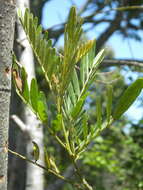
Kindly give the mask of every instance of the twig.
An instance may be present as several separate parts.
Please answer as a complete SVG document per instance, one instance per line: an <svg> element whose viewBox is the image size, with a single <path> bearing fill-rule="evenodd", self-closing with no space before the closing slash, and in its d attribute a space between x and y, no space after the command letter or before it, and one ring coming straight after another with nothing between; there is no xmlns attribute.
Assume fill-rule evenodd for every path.
<svg viewBox="0 0 143 190"><path fill-rule="evenodd" d="M112 8L105 11L106 10L102 11L104 10L98 11L96 12L84 18L84 19L88 19L92 17L97 15L98 14L105 13L109 13L111 11L125 11L134 10L138 9L136 10L143 9L143 6L125 6L127 7L124 6L122 7Z"/></svg>
<svg viewBox="0 0 143 190"><path fill-rule="evenodd" d="M64 184L65 184L65 181L61 180L62 179L58 179L53 183L49 184L47 188L45 189L48 190L54 190L61 189ZM69 165L71 166L68 166L66 170L65 170L63 175L66 179L67 178L71 177L72 178L74 173L74 169L73 165Z"/></svg>
<svg viewBox="0 0 143 190"><path fill-rule="evenodd" d="M75 183L71 180L66 178L55 171L49 168L47 168L42 165L37 163L38 162L33 161L22 155L16 152L11 150L8 148L7 150L11 153L28 162L30 162L30 163L35 165L39 167L45 171L45 172L50 173L54 175L62 180L63 180L72 185L78 188L79 189L81 189L81 186L80 185Z"/></svg>

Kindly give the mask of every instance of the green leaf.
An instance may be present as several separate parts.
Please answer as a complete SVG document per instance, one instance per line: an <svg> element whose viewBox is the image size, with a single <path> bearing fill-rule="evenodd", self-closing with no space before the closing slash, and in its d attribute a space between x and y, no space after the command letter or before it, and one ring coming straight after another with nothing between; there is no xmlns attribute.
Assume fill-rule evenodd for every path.
<svg viewBox="0 0 143 190"><path fill-rule="evenodd" d="M107 101L106 108L107 118L107 122L108 124L110 122L110 118L112 110L112 101L113 89L111 85L108 85L107 90L107 94L106 103Z"/></svg>
<svg viewBox="0 0 143 190"><path fill-rule="evenodd" d="M38 96L37 109L40 120L44 123L46 123L48 119L47 106L45 94L41 91L40 91Z"/></svg>
<svg viewBox="0 0 143 190"><path fill-rule="evenodd" d="M37 113L37 105L38 99L38 95L39 91L38 93L38 87L36 79L33 78L31 82L30 91L30 98L32 107Z"/></svg>
<svg viewBox="0 0 143 190"><path fill-rule="evenodd" d="M79 81L76 70L74 69L72 80L73 80L73 85L75 94L77 97L81 94L80 93Z"/></svg>
<svg viewBox="0 0 143 190"><path fill-rule="evenodd" d="M127 111L127 110L133 103L139 95L140 94L143 87L143 78L140 78L138 79L129 86L125 91L117 103L117 104L113 113L113 117L115 120L120 118L123 113Z"/></svg>
<svg viewBox="0 0 143 190"><path fill-rule="evenodd" d="M29 97L30 99L29 92L30 94L27 80L27 74L24 68L22 66L21 73L22 87L22 94L23 98L27 101L25 102L29 102Z"/></svg>

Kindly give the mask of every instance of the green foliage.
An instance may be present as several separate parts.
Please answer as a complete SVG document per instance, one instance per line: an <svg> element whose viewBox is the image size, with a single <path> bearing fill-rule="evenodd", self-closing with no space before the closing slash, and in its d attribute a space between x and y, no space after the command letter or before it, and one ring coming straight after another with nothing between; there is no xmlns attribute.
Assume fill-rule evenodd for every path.
<svg viewBox="0 0 143 190"><path fill-rule="evenodd" d="M64 44L64 55L59 54L56 49L52 47L52 41L47 39L48 33L42 35L42 27L38 26L38 22L37 18L34 18L27 8L24 15L19 11L19 18L39 64L43 72L48 85L53 96L55 107L54 117L47 122L47 100L44 93L39 90L36 79L32 79L30 86L28 86L27 79L27 75L24 68L20 68L15 57L13 66L15 69L14 81L16 88L18 94L21 98L32 110L44 124L48 124L48 129L50 133L68 153L71 160L75 167L82 185L80 187L91 190L92 189L82 176L80 176L76 163L77 159L81 158L82 153L84 152L89 144L95 137L100 135L101 131L113 123L112 116L114 120L119 119L122 114L129 108L139 94L143 86L143 79L139 79L130 86L119 100L112 115L113 90L111 86L108 87L106 95L107 95L106 102L106 118L103 118L102 107L102 100L100 96L95 99L96 103L96 124L89 126L89 117L87 109L85 107L85 103L89 94L90 89L97 76L97 70L104 57L106 51L102 50L95 56L95 40L91 40L85 43L81 43L82 27L82 19L77 16L75 7L72 7L69 15L68 21L65 27ZM45 159L47 166L55 175L59 177L60 171L53 157L45 150ZM35 150L35 161L37 161L39 152L37 144L33 142ZM103 156L96 154L96 162ZM102 158L102 165L107 164L107 160ZM21 81L22 87L19 87L18 81ZM112 154L106 156L109 160L112 156ZM101 149L107 148L101 145ZM21 74L18 78L19 69ZM110 164L115 164L113 160ZM88 159L84 162L89 163Z"/></svg>
<svg viewBox="0 0 143 190"><path fill-rule="evenodd" d="M52 48L52 41L50 40L47 41L47 32L44 36L42 33L42 27L39 25L38 27L38 21L37 17L33 18L33 16L29 11L27 8L24 15L24 17L23 17L21 12L20 11L18 12L19 18L24 29L37 59L44 73L46 79L49 84L50 88L55 87L56 80L58 81L59 79L55 77L58 75L61 63L62 58L60 54L59 56L55 48Z"/></svg>
<svg viewBox="0 0 143 190"><path fill-rule="evenodd" d="M142 147L142 137L143 137L142 126L141 124L133 126L131 128L130 134L125 134L121 129L118 122L118 125L108 131L106 129L106 135L94 139L94 143L92 147L89 151L84 153L83 158L83 163L86 164L85 171L85 175L89 176L88 172L90 172L90 184L94 184L96 180L100 181L96 183L96 189L102 189L106 190L111 189L119 189L138 190L142 189L142 182L143 178L142 174L143 170L142 168L143 160L142 156L143 152ZM137 139L135 137L138 132ZM109 179L110 183L107 183Z"/></svg>
<svg viewBox="0 0 143 190"><path fill-rule="evenodd" d="M110 117L112 112L112 100L113 90L111 85L110 84L107 88L107 103L106 107L107 119L107 120L108 125L110 121Z"/></svg>
<svg viewBox="0 0 143 190"><path fill-rule="evenodd" d="M99 97L97 97L96 103L96 107L97 111L96 109L97 119L97 128L101 128L102 120L102 111L101 98Z"/></svg>
<svg viewBox="0 0 143 190"><path fill-rule="evenodd" d="M41 91L39 91L36 79L32 79L30 87L28 85L27 79L27 75L24 68L22 67L21 69L17 64L16 66L17 62L16 59L14 63L13 62L14 73L18 73L17 74L13 74L13 77L17 93L23 101L26 105L27 104L36 115L43 123L47 123L48 116L47 115L47 101L45 96L43 92ZM21 78L19 75L18 80L21 81L21 87L20 89L17 85L17 76L15 76L20 74L18 74L19 70L18 69L22 70L21 71Z"/></svg>

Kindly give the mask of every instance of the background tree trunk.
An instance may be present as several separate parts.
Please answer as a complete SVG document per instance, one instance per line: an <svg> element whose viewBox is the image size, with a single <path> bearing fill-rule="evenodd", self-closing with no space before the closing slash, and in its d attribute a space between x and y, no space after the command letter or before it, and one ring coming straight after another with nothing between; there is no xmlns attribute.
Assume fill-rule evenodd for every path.
<svg viewBox="0 0 143 190"><path fill-rule="evenodd" d="M6 190L7 188L7 164L8 156L7 152L8 140L8 136L9 116L10 97L11 93L11 68L12 62L11 55L11 51L13 47L14 33L15 13L15 9L14 2L11 0L1 0L0 3L0 190Z"/></svg>
<svg viewBox="0 0 143 190"><path fill-rule="evenodd" d="M40 158L38 162L43 165L44 165L44 161L43 144L43 130L42 126L37 119L33 113L25 106L24 107L23 118L25 123L26 129L24 130L28 133L27 146L27 156L32 159L31 152L32 154L32 141L34 140L38 145L40 149ZM18 28L17 26L18 32L18 39L24 49L20 52L20 62L25 68L28 75L28 80L29 86L32 78L35 78L35 69L33 53L25 34L20 24L18 22ZM27 178L26 179L26 190L33 190L37 189L39 190L43 190L44 186L44 177L43 170L36 166L31 164L27 163L27 170L26 174ZM29 8L29 0L17 0L17 5L24 13L25 9L25 8Z"/></svg>

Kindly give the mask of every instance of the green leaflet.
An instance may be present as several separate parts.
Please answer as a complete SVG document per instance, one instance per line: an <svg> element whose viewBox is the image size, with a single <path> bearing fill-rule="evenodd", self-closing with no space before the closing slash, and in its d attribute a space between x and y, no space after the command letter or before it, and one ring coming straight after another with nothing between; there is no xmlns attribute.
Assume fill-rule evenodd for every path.
<svg viewBox="0 0 143 190"><path fill-rule="evenodd" d="M111 122L110 121L110 118L112 110L112 101L113 89L111 85L108 85L107 90L107 94L106 103L107 101L106 105L106 109L107 119L107 123Z"/></svg>
<svg viewBox="0 0 143 190"><path fill-rule="evenodd" d="M117 103L117 104L113 113L113 117L115 120L120 118L123 113L127 111L128 107L129 108L139 95L143 87L143 78L140 78L138 79L129 86L125 91Z"/></svg>
<svg viewBox="0 0 143 190"><path fill-rule="evenodd" d="M88 95L88 93L85 93L79 100L76 104L76 106L72 109L71 114L71 115L73 119L76 119L82 110L85 100Z"/></svg>
<svg viewBox="0 0 143 190"><path fill-rule="evenodd" d="M47 106L45 94L41 91L40 91L38 96L37 109L38 114L40 119L43 123L46 123L48 119Z"/></svg>
<svg viewBox="0 0 143 190"><path fill-rule="evenodd" d="M27 80L27 74L24 68L25 67L22 67L21 72L22 87L22 94L21 94L26 101L27 102L29 102L30 96L29 92L30 94Z"/></svg>
<svg viewBox="0 0 143 190"><path fill-rule="evenodd" d="M39 91L38 93L38 87L36 79L33 78L31 82L30 91L30 96L32 108L37 112L37 105L38 99L38 95Z"/></svg>
<svg viewBox="0 0 143 190"><path fill-rule="evenodd" d="M44 152L45 164L48 169L52 167L51 166L48 152L47 151L45 147Z"/></svg>
<svg viewBox="0 0 143 190"><path fill-rule="evenodd" d="M87 120L88 122L88 117L86 113L83 117L83 133L84 139L86 139L88 135L88 124Z"/></svg>
<svg viewBox="0 0 143 190"><path fill-rule="evenodd" d="M75 94L74 89L72 83L70 83L68 89L68 93L71 100L74 106L76 104L77 98Z"/></svg>
<svg viewBox="0 0 143 190"><path fill-rule="evenodd" d="M96 109L97 123L97 128L101 128L102 120L102 110L101 99L102 98L98 97L96 99Z"/></svg>
<svg viewBox="0 0 143 190"><path fill-rule="evenodd" d="M103 48L96 56L93 61L92 68L91 66L90 76L89 74L90 78L89 84L91 84L95 78L96 74L96 72L100 64L103 60L104 59L105 51Z"/></svg>

